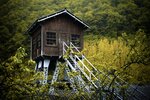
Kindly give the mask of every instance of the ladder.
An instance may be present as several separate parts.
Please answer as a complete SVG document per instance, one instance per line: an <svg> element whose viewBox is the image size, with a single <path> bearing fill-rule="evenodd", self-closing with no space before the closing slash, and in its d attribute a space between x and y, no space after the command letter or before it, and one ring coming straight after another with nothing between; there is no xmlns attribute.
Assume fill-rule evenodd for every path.
<svg viewBox="0 0 150 100"><path fill-rule="evenodd" d="M56 82L57 81L60 69L60 67L58 63L57 65L54 72L52 79L51 84L49 91L50 96L51 95L54 95L54 89L55 89L53 85L55 81ZM70 71L71 72L68 66L69 65L66 65L65 69L66 75L67 73L67 78L71 84L71 88L72 87L74 92L77 93L78 91L75 85L75 83L74 78L69 75Z"/></svg>
<svg viewBox="0 0 150 100"><path fill-rule="evenodd" d="M48 67L44 67L44 77L43 84L46 84L47 83L48 75Z"/></svg>
<svg viewBox="0 0 150 100"><path fill-rule="evenodd" d="M54 82L56 82L58 78L60 67L58 65L60 64L57 63L54 73L52 78L51 85L49 90L49 94L53 95L54 93L54 87L53 86Z"/></svg>
<svg viewBox="0 0 150 100"><path fill-rule="evenodd" d="M71 83L71 87L72 87L74 92L77 93L78 91L75 85L75 83L74 78L69 75L70 71L70 70L67 65L65 68L66 74L67 72L67 77L70 83Z"/></svg>

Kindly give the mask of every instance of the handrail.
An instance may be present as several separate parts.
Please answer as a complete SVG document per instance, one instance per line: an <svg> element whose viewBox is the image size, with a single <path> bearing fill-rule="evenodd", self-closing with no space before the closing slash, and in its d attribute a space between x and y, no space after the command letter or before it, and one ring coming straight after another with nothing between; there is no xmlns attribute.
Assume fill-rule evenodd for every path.
<svg viewBox="0 0 150 100"><path fill-rule="evenodd" d="M94 70L98 71L97 70L93 65L94 64L91 64L89 60L83 55L82 56L92 67L93 69L94 67ZM73 47L74 48L75 48L78 53L81 53L73 44L71 41L70 43Z"/></svg>
<svg viewBox="0 0 150 100"><path fill-rule="evenodd" d="M81 60L77 55L74 55L81 63L83 66L83 68L80 67L79 69L84 71L84 68L87 70L90 75L89 76L85 73L88 77L90 80L91 80L91 76L92 76L97 79L95 80L99 80L98 79L92 72L93 71L90 71L87 67ZM63 44L63 54L67 52L67 50L65 48L66 45L67 49L70 47L72 47L71 49L72 52L74 50L72 48L74 48L78 53L82 54L78 49L74 44L70 42L70 46L68 46L64 41ZM110 77L104 73L96 69L90 61L83 55L82 56L82 58L96 71L101 73L106 76L106 77L110 79ZM130 86L131 88L135 90L135 91L139 93L143 96L147 98L150 98L146 95L141 91L137 89L134 88L136 87ZM121 79L122 78L116 77L126 84L128 84L128 83ZM121 86L121 84L115 81L115 84L119 86ZM93 83L93 85L97 87L95 84L95 82L94 84L92 80L91 82ZM127 90L126 92L128 93L130 91ZM68 61L67 61L67 62L71 63ZM72 68L74 68L73 65Z"/></svg>
<svg viewBox="0 0 150 100"><path fill-rule="evenodd" d="M94 84L96 83L93 83L92 79L91 81L91 75L97 80L98 80L95 76L86 66L82 61L78 58L76 59L79 59L79 60L83 65L85 67L81 68L77 62L76 64L78 65L76 65L87 79L91 82L92 82L93 85L97 88L99 88ZM88 74L84 72L84 68L89 72L90 76L86 75ZM69 56L71 60L75 63L74 58L73 60L72 56ZM78 57L78 56L77 55L77 57Z"/></svg>
<svg viewBox="0 0 150 100"><path fill-rule="evenodd" d="M89 75L89 77L86 73L82 72L85 76L86 77L87 77L88 80L92 82L93 85L97 88L98 88L92 80L91 80L91 76L93 76L97 81L98 79L86 66L80 59L76 54L75 56L82 64L84 68L88 71ZM64 41L63 43L63 52L66 53L65 45L68 49L69 47ZM75 71L75 70L71 64L67 59L65 59L71 68L72 69ZM83 70L82 68L78 66L80 70L84 71ZM73 45L76 49L79 53L79 50ZM69 57L72 59L70 56ZM71 50L72 50L72 49L71 48ZM87 59L86 58L86 60L87 60ZM96 69L96 68L95 67L95 69ZM86 74L87 75L85 75L85 74Z"/></svg>
<svg viewBox="0 0 150 100"><path fill-rule="evenodd" d="M96 84L95 86L95 83L91 80L90 80L89 76L85 73L81 67L78 67L84 76L93 84L95 88L98 88ZM78 63L77 65L79 66Z"/></svg>
<svg viewBox="0 0 150 100"><path fill-rule="evenodd" d="M69 47L64 41L63 43L68 49Z"/></svg>
<svg viewBox="0 0 150 100"><path fill-rule="evenodd" d="M74 69L70 62L66 59L64 59L68 62L66 63L69 64L70 68L74 71L76 71L75 68Z"/></svg>
<svg viewBox="0 0 150 100"><path fill-rule="evenodd" d="M74 56L81 62L84 67L84 69L85 67L87 71L95 78L96 78L97 81L99 79L97 78L96 77L86 66L79 58L77 55Z"/></svg>

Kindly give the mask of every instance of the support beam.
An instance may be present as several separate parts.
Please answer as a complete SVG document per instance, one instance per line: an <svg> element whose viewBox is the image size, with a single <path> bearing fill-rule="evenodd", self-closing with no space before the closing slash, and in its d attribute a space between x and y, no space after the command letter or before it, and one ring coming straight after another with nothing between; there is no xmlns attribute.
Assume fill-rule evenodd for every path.
<svg viewBox="0 0 150 100"><path fill-rule="evenodd" d="M47 83L48 75L48 70L50 62L50 60L46 59L44 61L43 67L44 65L44 77L43 84L46 84Z"/></svg>

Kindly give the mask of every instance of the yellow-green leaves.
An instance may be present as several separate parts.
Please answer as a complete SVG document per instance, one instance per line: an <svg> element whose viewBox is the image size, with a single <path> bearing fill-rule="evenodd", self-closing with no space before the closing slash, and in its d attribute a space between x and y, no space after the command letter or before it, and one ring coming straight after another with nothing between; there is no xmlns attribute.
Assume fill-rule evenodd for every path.
<svg viewBox="0 0 150 100"><path fill-rule="evenodd" d="M23 97L26 97L23 95L34 95L36 93L37 89L38 88L34 85L36 82L36 80L42 75L37 75L36 73L35 76L33 71L34 71L33 67L35 67L35 63L33 61L25 59L26 54L27 55L24 48L20 47L21 48L18 48L15 54L6 61L2 63L1 67L4 72L2 75L0 75L1 80L2 84L6 84L2 87L6 87L3 89L6 89L7 92L3 92L5 93L2 95L6 95L6 98L9 99L15 99Z"/></svg>
<svg viewBox="0 0 150 100"><path fill-rule="evenodd" d="M94 36L90 35L85 37L84 50L83 50L86 57L90 60L93 65L101 71L105 72L105 73L114 76L112 75L116 75L120 74L119 76L126 80L131 81L133 82L131 83L138 83L138 82L142 83L146 83L150 82L150 78L148 74L149 68L146 68L146 66L150 66L149 61L150 63L150 46L148 42L149 40L145 33L141 30L140 30L136 32L136 35L127 35L126 33L122 33L122 36L115 38L102 37L102 35L99 39L98 36ZM148 70L144 72L146 73L144 74L139 74L145 70ZM147 73L147 77L146 75Z"/></svg>

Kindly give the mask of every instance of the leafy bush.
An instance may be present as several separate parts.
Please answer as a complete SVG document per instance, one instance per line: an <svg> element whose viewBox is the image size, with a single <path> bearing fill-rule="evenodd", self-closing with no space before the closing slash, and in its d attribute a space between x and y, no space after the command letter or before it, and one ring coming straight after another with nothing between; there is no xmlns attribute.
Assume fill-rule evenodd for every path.
<svg viewBox="0 0 150 100"><path fill-rule="evenodd" d="M94 36L90 35L85 37L84 49L83 52L92 63L95 67L109 75L118 75L129 82L136 83L136 84L140 83L143 84L147 84L150 82L150 78L148 74L148 73L150 70L150 55L150 47L148 42L149 40L148 36L141 30L138 30L135 35L127 35L126 33L122 33L122 36L119 36L116 40L115 38L111 38L100 36ZM144 74L140 74L143 72L145 72Z"/></svg>

